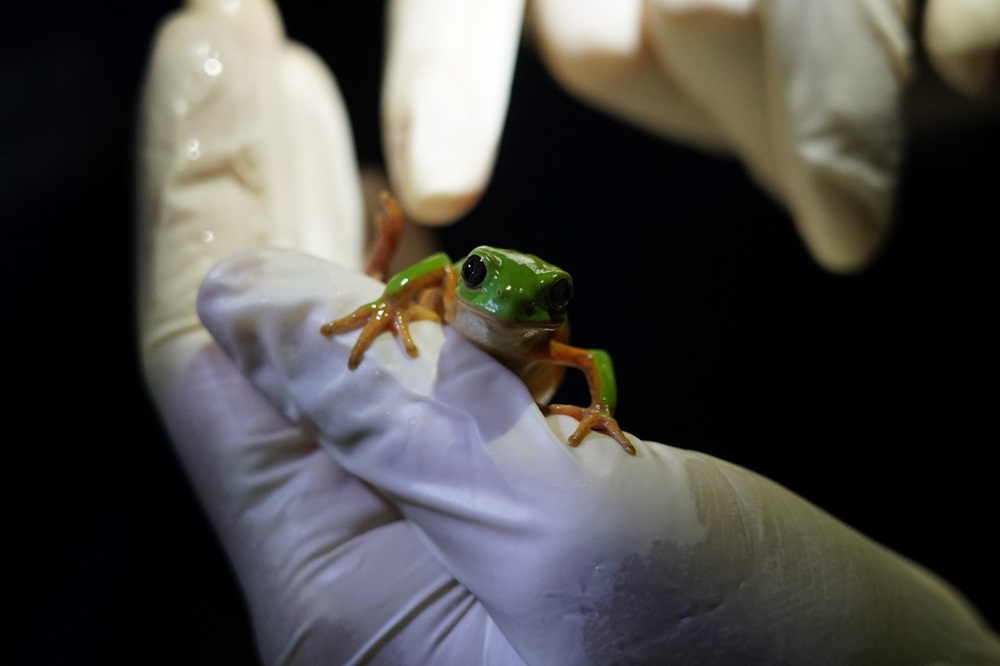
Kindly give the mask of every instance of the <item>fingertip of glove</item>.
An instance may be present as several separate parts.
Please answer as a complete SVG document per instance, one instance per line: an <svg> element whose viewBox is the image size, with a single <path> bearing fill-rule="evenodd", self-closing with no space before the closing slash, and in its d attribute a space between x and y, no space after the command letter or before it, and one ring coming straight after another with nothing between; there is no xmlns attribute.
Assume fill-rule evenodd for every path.
<svg viewBox="0 0 1000 666"><path fill-rule="evenodd" d="M928 55L938 75L953 89L969 97L984 97L1000 83L1000 44L996 47L954 52L941 51L928 47Z"/></svg>
<svg viewBox="0 0 1000 666"><path fill-rule="evenodd" d="M985 95L997 86L1000 81L1000 0L949 0L945 3L938 0L929 3L924 23L924 38L928 56L938 74L951 86L960 92L973 97Z"/></svg>
<svg viewBox="0 0 1000 666"><path fill-rule="evenodd" d="M169 15L158 27L150 67L150 75L156 75L157 86L173 92L184 104L176 110L185 116L195 104L209 95L208 91L223 82L227 90L249 92L250 67L246 63L256 58L268 58L281 42L283 31L279 15L273 3L256 0L204 0L189 3L187 8Z"/></svg>
<svg viewBox="0 0 1000 666"><path fill-rule="evenodd" d="M401 202L408 215L414 220L429 225L440 225L447 224L467 214L477 203L481 194L480 190L470 191L417 193L411 191L406 191L401 188L400 193Z"/></svg>
<svg viewBox="0 0 1000 666"><path fill-rule="evenodd" d="M265 269L266 258L261 249L254 249L228 256L212 266L200 284L196 298L196 310L203 324L218 338L223 313L227 310L226 306L234 296L244 293L256 283Z"/></svg>
<svg viewBox="0 0 1000 666"><path fill-rule="evenodd" d="M870 264L881 250L891 228L891 196L888 189L852 186L844 183L844 174L820 170L810 175L811 185L809 195L801 199L794 212L796 224L811 255L818 264L832 273L846 275L858 272Z"/></svg>
<svg viewBox="0 0 1000 666"><path fill-rule="evenodd" d="M492 171L499 128L489 128L472 118L478 114L474 109L447 123L436 118L439 114L428 108L415 109L406 123L389 123L386 133L386 148L390 178L404 208L412 219L427 224L443 224L451 222L467 213L479 199Z"/></svg>
<svg viewBox="0 0 1000 666"><path fill-rule="evenodd" d="M206 274L199 288L196 301L197 311L206 327L215 334L217 327L241 313L256 316L282 316L286 313L302 313L303 309L345 309L356 302L363 302L377 295L384 285L371 278L337 264L292 250L273 247L257 247L232 254L215 264Z"/></svg>

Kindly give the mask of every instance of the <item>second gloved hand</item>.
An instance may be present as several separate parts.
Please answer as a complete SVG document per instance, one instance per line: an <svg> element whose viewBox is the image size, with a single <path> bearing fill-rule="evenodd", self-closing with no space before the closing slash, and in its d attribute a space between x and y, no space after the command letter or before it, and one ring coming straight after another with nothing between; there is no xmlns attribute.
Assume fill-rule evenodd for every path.
<svg viewBox="0 0 1000 666"><path fill-rule="evenodd" d="M851 271L865 266L879 249L890 230L899 162L904 144L901 100L916 73L912 61L915 3L905 0L637 0L531 0L526 9L543 59L558 81L579 98L658 135L735 155L767 191L789 209L799 233L816 260L831 271ZM383 96L386 155L396 191L413 217L445 223L467 212L488 185L506 108L523 7L521 2L487 1L459 10L454 0L390 2L389 46ZM970 92L987 91L997 78L994 64L1000 44L1000 1L941 0L929 3L924 25L928 53L940 72L957 87Z"/></svg>

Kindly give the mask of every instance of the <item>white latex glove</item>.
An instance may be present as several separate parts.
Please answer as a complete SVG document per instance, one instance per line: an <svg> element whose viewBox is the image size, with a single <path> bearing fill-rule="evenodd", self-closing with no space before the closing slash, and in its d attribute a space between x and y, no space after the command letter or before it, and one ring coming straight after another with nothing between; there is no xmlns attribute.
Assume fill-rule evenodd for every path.
<svg viewBox="0 0 1000 666"><path fill-rule="evenodd" d="M924 23L924 36L928 54L939 74L955 88L971 96L984 95L996 87L1000 74L997 70L1000 51L1000 0L928 0Z"/></svg>
<svg viewBox="0 0 1000 666"><path fill-rule="evenodd" d="M851 271L868 263L887 235L902 144L900 99L913 75L909 29L914 3L901 0L532 0L528 9L541 54L555 77L580 98L660 135L736 154L765 189L787 206L807 247L819 263L833 271ZM500 0L465 3L458 0L409 0L391 3L387 74L384 86L384 130L390 175L406 210L419 219L444 223L464 213L478 200L490 176L507 103L524 3ZM993 67L1000 52L1000 0L939 0L930 2L925 21L926 46L943 77L967 92L982 92L997 80Z"/></svg>
<svg viewBox="0 0 1000 666"><path fill-rule="evenodd" d="M320 325L378 297L384 285L335 264L286 250L254 249L222 261L208 276L199 295L199 311L210 332L255 386L295 424L317 438L344 469L371 485L399 510L425 548L456 580L454 592L469 610L484 608L523 660L533 664L635 663L760 664L993 664L1000 663L1000 642L950 588L927 572L870 541L783 488L747 470L698 453L640 441L632 458L607 436L590 434L576 450L565 443L577 423L568 416L543 418L520 380L451 330L425 321L412 326L420 357L412 360L391 335L380 336L353 373L346 364L357 334L322 337ZM394 577L398 563L374 548L365 554L366 568L352 573L354 584L367 589L370 576ZM442 617L427 641L475 630ZM322 552L322 561L308 564L345 574L358 560L337 561L335 553ZM469 641L463 664L481 661L478 643ZM416 613L428 599L415 597L402 607ZM341 609L362 625L364 608ZM396 593L386 603L403 603Z"/></svg>
<svg viewBox="0 0 1000 666"><path fill-rule="evenodd" d="M286 43L272 6L260 0L196 3L166 24L157 40L146 88L141 159L140 336L147 381L188 472L242 584L265 663L600 663L640 661L691 663L997 662L1000 645L967 605L944 584L762 477L707 456L640 442L633 458L604 436L592 435L576 450L564 444L574 422L565 417L542 418L519 380L447 329L423 322L413 328L422 355L411 360L388 335L378 340L354 373L345 368L353 334L326 340L319 324L372 298L382 287L359 274L361 216L350 134L336 89L320 64L306 50ZM200 313L235 366L202 327L195 312L195 292L211 264L241 249L211 272L201 291ZM280 244L337 260L338 265L287 250L248 249Z"/></svg>
<svg viewBox="0 0 1000 666"><path fill-rule="evenodd" d="M395 507L376 491L344 470L303 431L270 405L221 352L199 321L194 307L197 288L213 263L236 250L266 244L300 247L352 267L360 267L363 228L360 191L350 132L340 96L324 67L304 48L287 43L271 2L248 0L241 2L194 2L164 24L156 42L145 88L140 149L140 347L148 385L181 459L241 582L263 663L518 663L519 659L479 602L438 563Z"/></svg>

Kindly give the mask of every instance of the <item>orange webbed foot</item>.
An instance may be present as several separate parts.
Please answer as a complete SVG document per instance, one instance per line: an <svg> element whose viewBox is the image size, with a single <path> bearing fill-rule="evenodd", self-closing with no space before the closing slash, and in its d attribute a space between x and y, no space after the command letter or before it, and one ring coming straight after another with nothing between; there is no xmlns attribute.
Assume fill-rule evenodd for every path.
<svg viewBox="0 0 1000 666"><path fill-rule="evenodd" d="M596 404L586 408L572 405L551 405L542 407L543 413L567 415L577 419L580 423L574 432L568 439L568 444L574 447L578 446L587 434L593 431L601 432L613 438L628 455L636 455L636 449L620 428L616 420L605 405Z"/></svg>
<svg viewBox="0 0 1000 666"><path fill-rule="evenodd" d="M414 357L418 356L418 350L411 336L409 326L411 321L425 320L440 321L438 314L430 309L406 299L384 298L360 307L347 316L324 324L319 331L328 339L339 333L359 328L363 328L348 358L348 367L351 371L357 368L367 350L380 334L388 330L400 339L409 356ZM396 300L405 300L400 305Z"/></svg>

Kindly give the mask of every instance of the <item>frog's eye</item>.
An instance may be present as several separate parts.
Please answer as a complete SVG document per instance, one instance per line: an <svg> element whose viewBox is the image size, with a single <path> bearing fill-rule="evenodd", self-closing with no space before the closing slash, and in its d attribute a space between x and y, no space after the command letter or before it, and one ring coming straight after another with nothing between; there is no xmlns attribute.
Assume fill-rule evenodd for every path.
<svg viewBox="0 0 1000 666"><path fill-rule="evenodd" d="M475 289L481 286L485 280L487 273L487 268L482 258L476 254L471 254L467 258L462 267L461 274L466 287L470 289Z"/></svg>
<svg viewBox="0 0 1000 666"><path fill-rule="evenodd" d="M566 308L573 295L573 287L571 282L565 278L560 278L552 284L549 290L549 301L550 307L556 310L562 310Z"/></svg>

